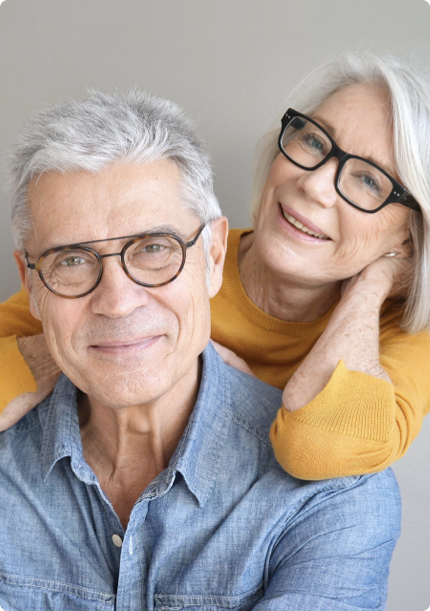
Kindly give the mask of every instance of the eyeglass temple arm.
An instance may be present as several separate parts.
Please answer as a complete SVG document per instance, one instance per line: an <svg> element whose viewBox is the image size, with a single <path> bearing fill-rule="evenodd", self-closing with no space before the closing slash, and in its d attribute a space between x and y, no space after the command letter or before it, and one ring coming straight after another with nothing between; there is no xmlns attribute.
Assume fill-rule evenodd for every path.
<svg viewBox="0 0 430 611"><path fill-rule="evenodd" d="M24 255L26 262L27 267L31 269L36 269L35 264L29 262L28 258L28 254L25 250Z"/></svg>
<svg viewBox="0 0 430 611"><path fill-rule="evenodd" d="M418 203L412 195L407 191L405 191L403 195L397 200L396 201L413 209L419 211L420 207Z"/></svg>
<svg viewBox="0 0 430 611"><path fill-rule="evenodd" d="M195 237L190 241L185 243L187 247L194 246L197 241L204 228L206 227L206 223L203 223L200 227Z"/></svg>

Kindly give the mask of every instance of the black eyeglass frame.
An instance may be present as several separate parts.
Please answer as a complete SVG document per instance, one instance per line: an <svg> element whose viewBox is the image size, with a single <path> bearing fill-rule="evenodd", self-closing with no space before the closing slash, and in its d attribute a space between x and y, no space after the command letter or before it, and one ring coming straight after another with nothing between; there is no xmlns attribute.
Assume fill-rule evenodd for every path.
<svg viewBox="0 0 430 611"><path fill-rule="evenodd" d="M328 132L319 124L310 117L291 108L289 108L282 118L282 126L278 141L278 145L281 152L286 158L297 166L305 170L310 171L316 170L332 158L335 157L339 162L334 184L337 193L348 203L357 209L370 214L376 213L390 203L399 203L407 207L417 211L421 210L420 206L410 192L394 179L391 175L378 165L365 158L347 153L340 148ZM393 186L392 190L388 197L378 208L371 210L366 209L359 206L348 198L341 190L339 186L341 176L345 163L350 159L356 159L364 161L374 167L385 175L391 182ZM285 131L296 117L300 117L312 123L327 136L332 146L330 153L320 162L311 168L304 166L291 158L282 147L282 139Z"/></svg>
<svg viewBox="0 0 430 611"><path fill-rule="evenodd" d="M120 255L123 269L127 276L135 283L148 288L154 288L166 285L175 280L183 270L186 260L187 249L196 243L207 223L203 223L199 228L194 238L190 241L186 242L177 235L165 232L148 232L141 234L105 239L95 240L71 244L55 247L43 252L34 264L29 262L28 257L28 253L24 251L27 267L37 271L41 280L48 290L61 297L68 299L74 299L83 297L94 291L102 279L103 271L103 266L102 259L108 257ZM125 262L125 252L136 242L147 237L168 237L173 238L180 244L182 251L182 262L177 272L170 280L155 284L144 283L137 280L130 274ZM49 286L44 277L41 268L44 258L53 253L64 250L75 250L78 249L91 253L95 256L99 264L99 273L96 281L92 288L85 292L79 295L65 295L56 291ZM123 246L120 252L101 255L93 249L84 245L126 239L130 240Z"/></svg>

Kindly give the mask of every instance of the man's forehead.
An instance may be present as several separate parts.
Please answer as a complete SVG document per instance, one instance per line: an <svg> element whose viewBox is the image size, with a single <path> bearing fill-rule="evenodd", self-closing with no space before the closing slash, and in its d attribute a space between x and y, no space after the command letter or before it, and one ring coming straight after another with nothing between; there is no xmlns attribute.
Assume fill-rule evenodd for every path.
<svg viewBox="0 0 430 611"><path fill-rule="evenodd" d="M140 233L148 231L166 231L186 236L188 232L187 224L194 216L183 203L180 187L181 174L175 163L169 160L162 160L145 164L116 164L97 174L81 171L66 174L48 173L42 175L31 183L29 189L29 199L34 219L33 241L40 248L46 249L63 244L87 241Z"/></svg>

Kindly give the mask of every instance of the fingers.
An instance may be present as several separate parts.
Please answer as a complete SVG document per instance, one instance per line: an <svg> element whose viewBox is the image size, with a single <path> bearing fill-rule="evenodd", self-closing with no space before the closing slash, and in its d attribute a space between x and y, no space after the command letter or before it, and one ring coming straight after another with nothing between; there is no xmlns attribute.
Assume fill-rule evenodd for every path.
<svg viewBox="0 0 430 611"><path fill-rule="evenodd" d="M211 340L213 345L225 363L237 369L255 377L255 375L244 360L236 355L233 351L220 344L212 339Z"/></svg>
<svg viewBox="0 0 430 611"><path fill-rule="evenodd" d="M49 392L36 392L25 393L16 397L8 403L4 410L0 415L0 432L4 431L11 427L48 396Z"/></svg>
<svg viewBox="0 0 430 611"><path fill-rule="evenodd" d="M383 256L387 257L408 258L413 256L414 252L413 243L409 236L400 243L395 244L390 250L386 252Z"/></svg>

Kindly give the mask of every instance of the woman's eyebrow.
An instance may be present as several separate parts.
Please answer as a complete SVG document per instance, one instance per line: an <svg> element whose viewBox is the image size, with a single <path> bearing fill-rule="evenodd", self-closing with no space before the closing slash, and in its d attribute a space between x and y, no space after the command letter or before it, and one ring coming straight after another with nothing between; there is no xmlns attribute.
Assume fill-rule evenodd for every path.
<svg viewBox="0 0 430 611"><path fill-rule="evenodd" d="M395 168L379 159L376 158L372 155L365 155L363 157L386 171L392 176L397 179L396 176L396 172ZM312 117L317 123L321 124L332 137L336 141L336 130L334 126L322 118L317 116Z"/></svg>
<svg viewBox="0 0 430 611"><path fill-rule="evenodd" d="M399 180L399 178L396 171L394 167L389 164L384 162L381 160L377 159L371 155L368 155L364 158L370 161L376 165L380 168L386 171L391 176L397 180Z"/></svg>
<svg viewBox="0 0 430 611"><path fill-rule="evenodd" d="M330 134L335 140L336 138L336 130L334 126L322 118L317 115L312 117L315 121L323 126Z"/></svg>

